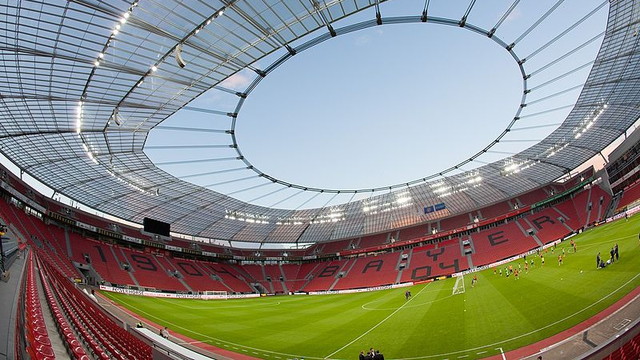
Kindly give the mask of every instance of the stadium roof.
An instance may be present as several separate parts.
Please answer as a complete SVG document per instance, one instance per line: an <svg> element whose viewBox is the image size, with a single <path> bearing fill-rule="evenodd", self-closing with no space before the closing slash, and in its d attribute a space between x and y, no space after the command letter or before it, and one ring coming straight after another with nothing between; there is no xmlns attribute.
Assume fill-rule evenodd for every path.
<svg viewBox="0 0 640 360"><path fill-rule="evenodd" d="M394 2L350 0L321 1L233 0L218 1L190 0L101 1L91 0L31 0L0 5L3 10L0 99L0 152L18 167L57 192L94 209L138 223L146 216L171 223L172 231L206 238L265 243L319 242L379 232L432 220L444 212L424 213L423 207L443 203L449 215L491 204L553 181L593 157L627 130L640 117L639 38L640 2L625 0L572 4L576 18L554 17L564 0L541 3L539 15L521 20L525 24L519 32L501 32L520 5L518 0L497 6L472 0L445 14L432 14L436 1L414 1L416 11L402 16L385 16L385 7ZM322 189L288 182L258 170L243 154L234 132L241 106L262 79L293 56L331 38L374 26L405 23L445 25L468 30L494 41L511 55L523 78L522 104L497 138L463 162L420 179L372 189ZM203 112L219 120L217 128L174 129L210 134L211 143L182 145L216 152L205 158L176 161L194 163L206 169L203 173L220 176L218 182L202 186L164 171L145 154L145 144L151 131L177 111ZM568 115L547 137L522 151L494 161L483 160L498 144L508 142L517 130L550 125L539 119L558 109L568 109ZM189 104L200 95L212 91L234 101L231 109L201 109ZM597 29L588 38L571 36L597 12L609 10L606 29ZM601 43L596 58L578 59L552 77L543 75L585 47ZM591 69L583 84L564 84L554 93L544 93L548 84L561 82L573 73ZM549 21L556 25L536 44L522 49L520 44ZM478 7L496 6L497 19L474 24L474 14ZM574 103L559 106L551 100L573 90L580 93ZM544 61L531 61L549 48L562 42L563 51ZM229 79L242 73L252 79L246 86L230 86ZM277 195L282 199L266 206L257 201ZM298 204L285 209L278 204L294 199ZM235 190L217 190L230 183L238 184ZM249 200L240 200L239 193L250 193ZM310 202L323 205L306 208Z"/></svg>

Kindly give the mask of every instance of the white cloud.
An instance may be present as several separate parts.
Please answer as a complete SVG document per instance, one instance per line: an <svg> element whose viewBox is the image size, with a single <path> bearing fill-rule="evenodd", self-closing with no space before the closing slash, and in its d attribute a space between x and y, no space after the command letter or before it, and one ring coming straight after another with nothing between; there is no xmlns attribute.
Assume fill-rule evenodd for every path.
<svg viewBox="0 0 640 360"><path fill-rule="evenodd" d="M514 21L522 17L522 15L523 15L521 10L517 8L516 8L507 16L508 17L504 20L508 22Z"/></svg>
<svg viewBox="0 0 640 360"><path fill-rule="evenodd" d="M245 69L233 75L219 84L222 86L234 90L244 90L246 87L252 80L251 76L246 72L251 70Z"/></svg>

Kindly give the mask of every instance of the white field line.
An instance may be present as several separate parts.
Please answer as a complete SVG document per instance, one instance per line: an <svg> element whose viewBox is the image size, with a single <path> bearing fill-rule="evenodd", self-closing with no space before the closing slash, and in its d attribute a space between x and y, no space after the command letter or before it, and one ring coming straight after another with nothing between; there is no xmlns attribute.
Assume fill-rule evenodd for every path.
<svg viewBox="0 0 640 360"><path fill-rule="evenodd" d="M402 305L390 314L368 330L353 340L337 350L327 356L323 359L328 359L332 356L348 347L365 336L385 322L394 315L401 310L415 298L411 297ZM417 296L424 291L430 283L428 283L415 295Z"/></svg>
<svg viewBox="0 0 640 360"><path fill-rule="evenodd" d="M640 272L617 288L602 298L596 301L588 306L552 323L542 327L520 335L494 343L447 353L429 355L417 357L399 358L394 360L413 360L447 356L485 349L489 347L500 345L533 334L537 332L556 325L581 313L598 304L619 291L640 276ZM368 331L338 350L323 358L319 357L306 356L276 352L267 350L254 348L239 344L234 343L197 332L187 328L174 324L127 303L130 307L135 309L138 313L147 315L148 317L163 321L171 325L175 328L183 329L185 332L195 334L207 339L216 341L225 344L237 346L248 349L260 351L267 354L272 354L283 355L286 357L296 358L315 359L320 360L327 359L331 356L337 353L366 335L412 301L415 298L413 297L406 302L383 320ZM420 294L428 286L425 286L416 296ZM126 303L124 300L120 302Z"/></svg>

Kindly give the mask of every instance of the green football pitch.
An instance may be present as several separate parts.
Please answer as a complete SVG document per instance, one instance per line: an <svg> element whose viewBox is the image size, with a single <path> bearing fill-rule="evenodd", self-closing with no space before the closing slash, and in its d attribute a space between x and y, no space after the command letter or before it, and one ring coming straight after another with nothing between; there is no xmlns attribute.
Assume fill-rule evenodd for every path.
<svg viewBox="0 0 640 360"><path fill-rule="evenodd" d="M465 275L465 293L452 295L456 279L436 281L407 288L341 295L303 296L282 296L235 300L197 300L148 298L111 293L104 294L143 317L192 338L220 348L264 359L356 359L360 351L372 347L381 351L387 359L431 359L480 358L494 355L542 340L573 326L601 311L640 285L640 244L638 238L640 219L640 214L627 221L622 220L587 231L573 238L579 250L575 254L566 240L552 252L549 248L545 254L546 264L541 267L540 258L534 255L526 258L536 263L526 273L523 268L519 279L494 273L493 269L477 272L478 284L471 286L472 275ZM603 269L596 269L596 254L600 251L605 261L612 246L617 243L621 259ZM558 266L557 257L563 248L566 252L564 264ZM410 300L405 300L404 293L408 289L414 294ZM523 263L519 260L511 263L516 268Z"/></svg>

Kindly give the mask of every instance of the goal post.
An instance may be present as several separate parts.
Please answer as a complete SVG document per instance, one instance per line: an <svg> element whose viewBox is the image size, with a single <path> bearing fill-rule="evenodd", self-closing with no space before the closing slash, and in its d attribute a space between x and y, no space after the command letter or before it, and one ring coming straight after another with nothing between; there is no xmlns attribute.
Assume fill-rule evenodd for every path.
<svg viewBox="0 0 640 360"><path fill-rule="evenodd" d="M461 275L457 277L456 276L456 281L452 291L452 295L460 294L465 293L465 286L464 277L465 276Z"/></svg>
<svg viewBox="0 0 640 360"><path fill-rule="evenodd" d="M200 294L202 295L203 299L228 299L228 292L226 291L202 291Z"/></svg>

